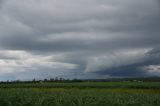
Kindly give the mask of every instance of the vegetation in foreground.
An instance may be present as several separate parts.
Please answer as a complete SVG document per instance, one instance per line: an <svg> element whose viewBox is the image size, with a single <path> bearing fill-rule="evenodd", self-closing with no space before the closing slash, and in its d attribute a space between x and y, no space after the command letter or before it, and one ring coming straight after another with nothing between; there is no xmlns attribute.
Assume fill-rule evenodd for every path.
<svg viewBox="0 0 160 106"><path fill-rule="evenodd" d="M57 83L56 82L52 83L31 83L25 84L21 83L15 84L17 83L11 84L0 84L0 106L160 106L160 83L158 82L85 82L65 83L61 82Z"/></svg>

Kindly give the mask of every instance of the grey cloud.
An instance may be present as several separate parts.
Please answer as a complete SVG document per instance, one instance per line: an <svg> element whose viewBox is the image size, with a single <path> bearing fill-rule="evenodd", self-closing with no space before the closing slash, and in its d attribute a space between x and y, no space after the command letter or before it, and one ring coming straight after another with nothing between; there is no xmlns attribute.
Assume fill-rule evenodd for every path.
<svg viewBox="0 0 160 106"><path fill-rule="evenodd" d="M102 75L116 76L123 77L140 77L155 76L160 76L159 70L153 70L156 72L151 73L149 72L150 70L147 70L147 67L153 66L154 67L155 66L159 66L160 62L160 51L159 47L157 47L153 49L146 53L145 52L145 56L144 58L140 58L140 61L135 62L135 63L124 66L124 65L116 67L115 66L110 68L104 67L100 67L100 69L99 69L95 72L94 73ZM128 62L130 62L129 60ZM151 69L153 67L150 68Z"/></svg>
<svg viewBox="0 0 160 106"><path fill-rule="evenodd" d="M36 40L37 37L18 36L4 37L2 38L1 36L1 46L4 48L14 50L29 50L33 51L36 50L50 52L48 51L55 52L60 52L77 51L85 51L98 52L102 52L115 50L131 48L144 48L151 47L159 45L159 41L160 37L158 35L155 37L150 36L138 37L134 37L134 35L130 36L124 35L126 36L121 35L123 36L119 35L122 37L119 37L111 39L108 40L108 38L98 39L65 39L65 37L61 39L52 41L53 40L47 41L40 41Z"/></svg>
<svg viewBox="0 0 160 106"><path fill-rule="evenodd" d="M56 12L50 4L56 5L52 1L49 5L49 2L41 2L37 3L43 7L42 9L39 7L33 8L34 5L37 4L34 0L33 5L29 5L30 2L26 2L14 3L13 8L10 2L9 6L11 6L9 11L6 11L10 17L32 28L36 31L43 35L45 33L55 33L65 32L86 31L93 29L91 30L98 31L111 31L113 30L114 32L118 30L121 31L127 31L137 29L141 30L143 29L147 29L143 27L150 26L152 26L149 24L153 24L153 20L153 19L150 18L154 18L157 17L157 19L154 19L154 21L158 19L157 15L159 13L158 9L154 8L150 8L150 4L149 6L144 6L146 5L142 2L143 0L139 3L140 2L135 2L123 0L124 4L121 3L117 4L116 1L110 2L112 1L104 1L99 3L95 0L89 5L90 4L83 4L83 7L81 6L84 1L80 2L80 5L79 2L72 1L73 6L75 3L77 9L72 10L72 4L70 8L68 2L61 8L58 6L61 6L61 2L56 3L58 4L57 8L59 8L58 12L57 10ZM155 6L153 2L150 2L147 0L147 4L151 3L151 6ZM138 10L132 11L134 10L136 5ZM112 4L111 7L107 3L109 2ZM21 5L24 5L23 9L21 9ZM124 6L125 2L127 6ZM48 8L45 7L47 4ZM106 11L108 9L111 11ZM122 8L123 5L125 8ZM112 6L113 4L113 8L112 10ZM14 7L17 6L17 8ZM132 5L130 4L133 3ZM104 8L106 7L107 9Z"/></svg>
<svg viewBox="0 0 160 106"><path fill-rule="evenodd" d="M3 3L4 0L0 0L0 9L2 7Z"/></svg>
<svg viewBox="0 0 160 106"><path fill-rule="evenodd" d="M39 0L26 0L28 1L14 0L12 1L6 0L5 3L1 0L0 1L0 8L4 7L0 11L0 50L24 51L32 55L36 56L40 56L44 57L49 56L53 57L46 61L65 63L69 63L78 65L79 67L72 72L67 74L69 76L73 76L73 73L80 73L77 77L90 76L96 77L104 76L108 77L109 76L121 76L125 77L130 76L149 76L146 70L141 70L142 66L143 67L151 65L157 65L160 63L159 58L160 22L159 20L160 16L159 0L123 0L119 1L115 0L70 0L66 1L46 0L47 1ZM0 58L2 61L6 59L11 60L18 61L18 59L23 60L22 58L17 58L17 57L10 54L6 55L1 55ZM138 53L132 57L132 50L134 54L138 50L142 51L146 49L151 50L146 53L142 54ZM90 73L84 73L89 64L91 65ZM120 50L127 54L125 55L120 55ZM37 69L42 70L49 67L40 67ZM44 72L38 72L36 69L37 76ZM27 71L25 72L29 75L32 71ZM51 73L52 68L47 70L51 70L45 73ZM97 57L100 58L94 63L93 63ZM109 63L108 60L112 60L113 64ZM25 76L25 74L22 72L21 76ZM113 54L116 53L116 55L112 56L109 54ZM103 56L106 56L103 62ZM118 63L119 59L123 61ZM111 57L115 57L114 61ZM96 71L94 71L93 67L95 67ZM64 72L60 72L59 75ZM114 63L118 64L117 66Z"/></svg>
<svg viewBox="0 0 160 106"><path fill-rule="evenodd" d="M143 0L139 2L129 2L125 0L122 1L127 4L122 9L123 3L117 4L117 1L109 1L111 0L99 2L95 0L92 5L84 5L84 8L92 8L84 12L80 11L83 14L78 16L78 21L76 15L68 15L60 17L55 20L49 17L58 17L64 14L63 8L61 11L62 13L58 15L52 16L43 12L39 12L38 14L34 13L32 16L32 11L37 12L40 7L36 7L36 9L31 8L28 6L30 2L26 2L14 3L14 4L19 6L16 8L10 4L12 9L10 13L10 11L5 11L12 14L8 16L31 28L33 31L32 33L26 34L22 32L16 33L20 36L15 36L11 37L5 39L1 38L4 46L15 49L20 49L24 48L31 50L31 49L42 50L48 50L46 49L53 50L62 49L62 50L66 48L68 50L77 48L82 49L88 46L92 49L91 45L94 45L95 48L99 48L103 45L108 46L104 49L116 48L120 45L125 48L124 46L132 44L138 46L150 45L154 45L158 43L159 35L158 37L159 31L159 12L157 8L153 2L147 1L148 8L145 4ZM37 42L36 40L40 35L45 37L47 35L53 33L53 34L58 33L62 33L63 31L65 37L65 32L77 32L83 32L87 33L91 31L97 34L97 39L99 33L96 32L104 32L104 36L112 36L118 33L116 38L109 40L111 41L106 41L105 39L101 41L91 42L90 45L84 45L91 41L85 40L79 41L65 40L50 42ZM120 10L115 10L111 8L110 12L103 11L105 13L99 14L100 10L106 10L103 8L108 5L107 3L112 4L114 8L118 8ZM42 1L38 3L40 3L45 11L52 13L51 9L43 6ZM98 12L92 10L93 6L97 6L97 8L100 8ZM150 9L149 3L151 3L151 6L155 6L155 9ZM134 10L134 5L137 5L137 8L139 11ZM83 8L75 2L72 2L79 6L76 8ZM67 12L72 9L68 7L64 6L64 8L68 8ZM21 10L21 5L25 5L25 8ZM73 10L73 13L80 14L76 12L79 10ZM69 45L65 48L64 45ZM36 1L34 1L32 7ZM48 5L48 2L44 4ZM113 33L107 33L111 31ZM26 36L30 36L27 39ZM20 37L23 35L25 37ZM138 43L133 43L136 41ZM80 44L79 42L84 42ZM130 4L133 3L133 6ZM103 19L100 17L103 16ZM83 1L79 3L83 3ZM87 13L91 11L91 13ZM89 3L90 1L86 2ZM57 12L59 11L54 11Z"/></svg>

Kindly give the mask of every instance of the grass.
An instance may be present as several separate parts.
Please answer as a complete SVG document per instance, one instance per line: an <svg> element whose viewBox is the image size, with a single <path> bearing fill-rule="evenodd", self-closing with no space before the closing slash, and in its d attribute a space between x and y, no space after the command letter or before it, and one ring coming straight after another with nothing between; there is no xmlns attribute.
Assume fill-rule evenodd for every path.
<svg viewBox="0 0 160 106"><path fill-rule="evenodd" d="M0 84L0 88L80 88L78 89L83 88L81 89L88 88L127 88L144 89L160 89L160 82L76 82L68 83L58 82L60 83L54 82L50 82L52 83L47 82L45 83L18 83L14 84L16 83L8 84Z"/></svg>
<svg viewBox="0 0 160 106"><path fill-rule="evenodd" d="M152 82L146 82L142 83L134 82L84 82L80 83L39 83L33 84L35 83L25 84L4 84L0 85L0 106L160 106L160 83Z"/></svg>

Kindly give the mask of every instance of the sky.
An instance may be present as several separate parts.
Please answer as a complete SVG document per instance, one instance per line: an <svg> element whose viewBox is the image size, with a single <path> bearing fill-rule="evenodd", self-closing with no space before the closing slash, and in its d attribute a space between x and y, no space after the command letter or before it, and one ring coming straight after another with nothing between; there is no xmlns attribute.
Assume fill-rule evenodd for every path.
<svg viewBox="0 0 160 106"><path fill-rule="evenodd" d="M27 80L35 78L38 79L60 77L68 78L93 79L131 77L143 77L160 76L160 0L0 0L0 80Z"/></svg>

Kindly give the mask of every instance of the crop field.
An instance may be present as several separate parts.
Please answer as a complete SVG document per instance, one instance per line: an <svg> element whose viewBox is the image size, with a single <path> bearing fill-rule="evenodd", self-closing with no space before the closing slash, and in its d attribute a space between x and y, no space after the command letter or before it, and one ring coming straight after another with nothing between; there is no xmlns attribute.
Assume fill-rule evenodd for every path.
<svg viewBox="0 0 160 106"><path fill-rule="evenodd" d="M74 82L70 83L58 82L45 82L41 83L18 83L4 84L0 84L0 106L160 106L160 82Z"/></svg>

